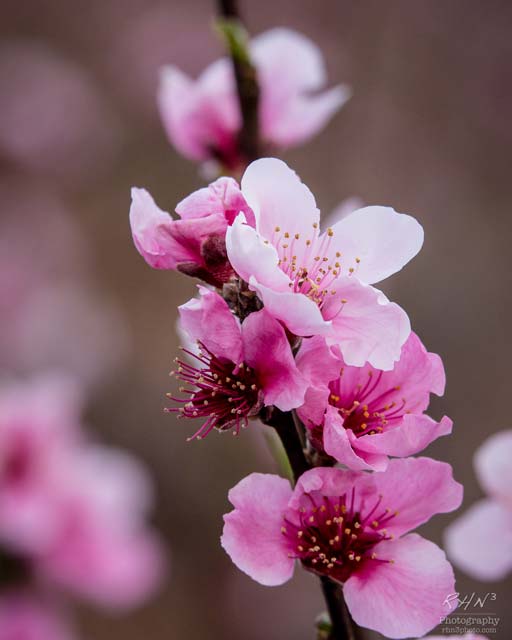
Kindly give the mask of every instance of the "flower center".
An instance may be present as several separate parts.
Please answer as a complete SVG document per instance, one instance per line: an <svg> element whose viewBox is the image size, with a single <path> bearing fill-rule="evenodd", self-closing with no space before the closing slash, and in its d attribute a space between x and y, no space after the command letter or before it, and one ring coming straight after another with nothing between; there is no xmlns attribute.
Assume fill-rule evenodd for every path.
<svg viewBox="0 0 512 640"><path fill-rule="evenodd" d="M340 377L329 385L330 390L329 403L338 409L344 421L344 428L352 430L357 437L381 433L401 419L406 411L407 399L399 396L400 386L393 386L379 394L374 393L379 385L383 374L382 370L377 373L370 369L367 373L367 380L364 384L360 383L348 391L343 389L343 368Z"/></svg>
<svg viewBox="0 0 512 640"><path fill-rule="evenodd" d="M355 272L360 261L357 257L354 265L342 265L342 253L334 250L332 246L334 232L330 227L325 233L320 235L317 223L313 223L313 230L309 238L302 237L300 233L283 232L280 227L275 227L271 242L278 252L280 269L292 280L288 286L296 293L302 293L315 302L321 310L326 304L330 297L336 297L336 279L342 275L352 276ZM329 311L330 319L340 312L347 300L341 299L339 309L333 313Z"/></svg>
<svg viewBox="0 0 512 640"><path fill-rule="evenodd" d="M170 373L188 385L179 389L187 397L179 398L166 394L170 399L185 406L167 408L166 412L178 412L178 417L193 418L207 418L202 427L187 440L203 438L214 428L224 431L234 428L234 435L238 434L240 430L248 425L248 418L257 414L262 405L260 388L254 371L242 363L236 364L227 359L217 357L201 343L199 343L199 355L185 349L182 350L198 362L198 366L176 357L177 370Z"/></svg>
<svg viewBox="0 0 512 640"><path fill-rule="evenodd" d="M304 494L305 502L309 502L309 506L303 506L295 516L297 523L285 516L281 531L289 546L289 557L299 559L306 569L321 575L326 575L340 582L345 582L352 573L368 562L390 562L392 561L379 559L373 548L380 542L394 537L387 533L385 526L397 513L388 508L381 508L381 496L377 498L375 504L365 514L360 512L354 507L355 489L349 494L338 497L324 496L318 492Z"/></svg>

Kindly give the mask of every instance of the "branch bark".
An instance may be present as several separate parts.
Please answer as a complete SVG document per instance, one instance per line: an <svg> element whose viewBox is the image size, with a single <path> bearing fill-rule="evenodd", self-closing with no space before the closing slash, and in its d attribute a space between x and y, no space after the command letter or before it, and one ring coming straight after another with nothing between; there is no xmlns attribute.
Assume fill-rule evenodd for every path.
<svg viewBox="0 0 512 640"><path fill-rule="evenodd" d="M259 129L259 102L260 94L256 70L251 61L248 49L248 37L239 13L236 0L218 0L218 9L221 20L219 25L225 37L233 67L242 119L242 126L239 133L238 144L240 153L246 162L251 162L261 156Z"/></svg>
<svg viewBox="0 0 512 640"><path fill-rule="evenodd" d="M281 440L284 448L288 456L293 473L295 482L306 471L313 468L305 454L294 416L292 412L282 412L274 407L268 415L263 417L264 422L275 429ZM346 606L341 585L326 576L321 576L320 580L332 627L329 640L355 640L354 624Z"/></svg>

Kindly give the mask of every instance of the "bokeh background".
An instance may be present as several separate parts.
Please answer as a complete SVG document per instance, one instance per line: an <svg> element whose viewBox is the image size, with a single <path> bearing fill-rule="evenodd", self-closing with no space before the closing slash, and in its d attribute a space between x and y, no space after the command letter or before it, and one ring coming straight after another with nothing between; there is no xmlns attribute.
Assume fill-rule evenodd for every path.
<svg viewBox="0 0 512 640"><path fill-rule="evenodd" d="M4 295L1 344L2 370L22 374L40 366L64 364L82 376L89 389L88 422L99 438L136 453L152 469L157 489L155 521L165 537L171 557L170 577L158 598L125 618L80 609L79 622L83 639L106 640L226 638L298 640L313 638L312 619L323 607L315 578L297 572L295 581L279 589L263 588L236 570L219 546L222 515L228 508L226 493L244 475L255 470L275 470L258 426L236 438L214 434L202 442L186 443L187 426L162 413L165 392L174 388L168 374L178 345L175 335L176 306L194 294L194 282L178 274L150 270L133 248L128 225L129 189L132 185L148 187L161 207L171 211L180 199L204 183L195 166L177 155L166 141L154 104L159 65L172 62L194 75L222 52L213 30L214 0L3 0L0 28L0 163L2 287L26 306L18 317ZM506 0L399 1L299 0L240 2L249 30L255 34L274 26L294 27L317 42L326 56L331 83L351 83L355 95L319 137L284 156L315 193L320 207L326 213L349 195L414 214L426 228L426 245L419 256L383 288L408 311L415 328L430 349L443 355L448 375L447 394L433 404L433 415L449 414L455 421L455 434L432 445L427 453L453 464L457 478L465 484L465 507L481 496L472 468L472 454L487 434L509 427L511 280L510 246L512 187L512 4ZM496 592L497 600L490 610L502 617L494 638L512 638L511 580L485 586L459 573L457 586L462 594ZM453 515L436 517L423 532L439 543ZM502 532L489 530L489 545Z"/></svg>

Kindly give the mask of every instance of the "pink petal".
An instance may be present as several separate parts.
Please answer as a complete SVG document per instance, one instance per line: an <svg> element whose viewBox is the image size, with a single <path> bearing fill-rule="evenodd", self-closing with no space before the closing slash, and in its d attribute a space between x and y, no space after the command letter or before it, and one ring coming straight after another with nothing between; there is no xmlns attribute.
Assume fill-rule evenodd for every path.
<svg viewBox="0 0 512 640"><path fill-rule="evenodd" d="M168 66L161 70L160 82L157 97L157 102L164 127L171 142L184 156L197 161L205 160L208 156L208 152L203 140L204 136L199 107L199 98L195 84L192 80L176 67Z"/></svg>
<svg viewBox="0 0 512 640"><path fill-rule="evenodd" d="M316 336L310 339L304 339L296 358L297 366L308 379L311 386L323 386L327 387L328 382L338 377L341 369L339 359L335 357L322 336Z"/></svg>
<svg viewBox="0 0 512 640"><path fill-rule="evenodd" d="M281 528L285 511L292 492L288 481L275 475L252 473L231 489L228 496L235 509L224 516L224 527L221 539L221 544L238 568L263 585L272 586L282 584L292 577L294 566L294 560L288 557L288 551L284 543Z"/></svg>
<svg viewBox="0 0 512 640"><path fill-rule="evenodd" d="M505 578L512 569L512 511L493 500L481 500L474 504L461 516L454 521L445 531L445 547L448 555L455 565L469 575L478 580L493 582Z"/></svg>
<svg viewBox="0 0 512 640"><path fill-rule="evenodd" d="M193 298L186 303L178 307L182 329L186 331L192 339L201 341L214 355L228 359L239 365L243 358L242 337L238 320L230 310L227 304L221 296L203 286L199 285L199 298Z"/></svg>
<svg viewBox="0 0 512 640"><path fill-rule="evenodd" d="M303 404L307 381L297 367L285 332L281 324L264 309L258 312L250 314L242 325L242 333L244 353L244 360L256 373L263 390L265 405L276 405L281 411L289 411Z"/></svg>
<svg viewBox="0 0 512 640"><path fill-rule="evenodd" d="M422 636L436 626L451 609L445 604L446 598L455 592L455 587L453 571L442 550L434 544L415 534L410 534L399 540L381 542L374 549L380 560L393 560L393 563L369 561L347 580L343 589L348 609L357 624L377 631L388 638L405 638Z"/></svg>
<svg viewBox="0 0 512 640"><path fill-rule="evenodd" d="M417 335L412 331L401 351L400 358L392 370L383 374L379 385L381 393L384 388L399 387L399 396L407 399L407 410L417 412L425 410L429 403L429 394L433 392L440 396L444 393L446 379L442 360L437 354L428 352Z"/></svg>
<svg viewBox="0 0 512 640"><path fill-rule="evenodd" d="M258 282L253 277L249 281L251 289L255 290L263 301L266 309L276 318L282 322L293 334L300 336L306 336L327 334L331 329L331 321L325 321L316 303L304 295L287 291L277 291Z"/></svg>
<svg viewBox="0 0 512 640"><path fill-rule="evenodd" d="M362 281L370 284L378 282L397 272L419 252L422 246L424 234L421 225L411 216L398 213L389 207L371 206L355 211L335 224L333 228L337 249L342 252L344 264L354 263L356 258L360 259L355 275Z"/></svg>
<svg viewBox="0 0 512 640"><path fill-rule="evenodd" d="M222 148L227 136L234 137L240 128L241 124L241 117L240 110L231 60L225 57L212 63L203 71L198 79L199 89L201 96L203 111L203 117L207 124L213 131L216 143Z"/></svg>
<svg viewBox="0 0 512 640"><path fill-rule="evenodd" d="M287 291L290 280L278 265L279 258L276 249L270 244L266 244L263 237L244 220L244 216L238 216L232 225L227 229L226 240L227 254L232 267L241 278L248 282L253 278L259 283L280 291Z"/></svg>
<svg viewBox="0 0 512 640"><path fill-rule="evenodd" d="M339 462L346 465L349 469L356 470L371 470L372 466L356 453L349 439L348 432L343 425L343 420L335 407L329 405L326 411L323 430L323 443L325 451Z"/></svg>
<svg viewBox="0 0 512 640"><path fill-rule="evenodd" d="M283 84L296 90L315 90L323 87L326 81L326 71L321 51L313 42L298 32L284 28L273 28L254 38L251 42L251 52L262 82L270 81L274 84ZM271 91L272 87L265 87L266 91Z"/></svg>
<svg viewBox="0 0 512 640"><path fill-rule="evenodd" d="M320 131L333 115L347 102L351 95L351 91L343 85L317 95L298 95L291 97L288 101L274 105L269 105L264 113L263 122L264 138L281 147L286 147L302 143Z"/></svg>
<svg viewBox="0 0 512 640"><path fill-rule="evenodd" d="M194 255L173 238L171 232L172 218L158 207L149 193L145 189L132 188L132 202L130 210L130 221L133 238L136 248L150 266L160 269L175 269L178 262L194 260Z"/></svg>
<svg viewBox="0 0 512 640"><path fill-rule="evenodd" d="M428 521L434 514L450 512L458 508L462 502L463 489L462 485L453 479L452 469L449 464L426 458L391 459L385 473L373 474L378 493L382 495L382 507L398 513L386 523L385 528L395 535L401 535Z"/></svg>
<svg viewBox="0 0 512 640"><path fill-rule="evenodd" d="M328 344L339 344L346 364L361 367L368 362L377 369L390 370L400 357L401 349L410 334L410 324L407 315L398 305L389 302L382 292L368 285L362 283L354 277L344 276L337 280L335 286L338 295L329 297L322 310L323 317L332 320L332 331L326 337ZM342 299L347 301L339 306Z"/></svg>
<svg viewBox="0 0 512 640"><path fill-rule="evenodd" d="M210 215L217 215L226 225L231 224L239 213L243 212L251 226L255 225L254 217L241 192L238 184L233 178L221 177L209 185L194 192L181 201L176 208L176 212L182 219L197 218L203 218Z"/></svg>
<svg viewBox="0 0 512 640"><path fill-rule="evenodd" d="M379 454L385 454L390 456L405 457L420 452L440 436L451 434L453 424L451 420L445 416L438 424L427 415L420 415L406 414L398 425L383 432L368 436L364 436L357 439L355 446L356 451L360 456L363 452Z"/></svg>
<svg viewBox="0 0 512 640"><path fill-rule="evenodd" d="M302 503L303 494L317 491L325 496L341 496L351 491L355 484L359 482L366 485L370 483L370 490L372 490L371 478L370 474L362 474L358 472L346 470L334 467L317 467L304 472L298 480L289 504L293 508L298 508Z"/></svg>
<svg viewBox="0 0 512 640"><path fill-rule="evenodd" d="M481 486L488 494L504 501L512 511L512 430L506 430L494 434L484 442L475 455L474 464Z"/></svg>
<svg viewBox="0 0 512 640"><path fill-rule="evenodd" d="M304 236L312 234L313 224L319 224L320 213L316 205L315 198L309 189L300 180L297 174L282 161L274 158L264 158L251 163L246 170L242 178L241 185L242 192L248 204L252 209L256 217L257 229L264 238L271 241L277 226L283 233L287 232L291 235L298 233Z"/></svg>
<svg viewBox="0 0 512 640"><path fill-rule="evenodd" d="M328 401L330 393L329 389L326 387L311 387L307 389L303 405L297 409L297 414L307 428L312 428L323 424L325 412L328 406Z"/></svg>
<svg viewBox="0 0 512 640"><path fill-rule="evenodd" d="M310 386L306 394L304 405L298 409L299 416L307 426L315 426L323 424L324 414L328 404L329 393L328 382L339 376L340 368L339 359L335 357L323 338L319 335L309 339L304 339L296 358L297 367L308 380Z"/></svg>

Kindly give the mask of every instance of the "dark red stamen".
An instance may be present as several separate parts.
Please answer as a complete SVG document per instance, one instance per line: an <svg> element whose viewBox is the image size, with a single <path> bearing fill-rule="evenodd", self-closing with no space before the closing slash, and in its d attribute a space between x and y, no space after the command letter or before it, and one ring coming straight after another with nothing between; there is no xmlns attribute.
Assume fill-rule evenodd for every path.
<svg viewBox="0 0 512 640"><path fill-rule="evenodd" d="M317 492L304 495L309 502L309 506L303 506L295 518L286 516L281 530L289 545L289 556L300 560L305 568L321 575L326 575L342 583L367 562L390 562L389 560L379 559L373 549L380 541L392 539L384 527L396 514L388 508L383 510L380 505L381 496L365 514L357 509L357 499L354 488L351 493L338 497L324 496Z"/></svg>
<svg viewBox="0 0 512 640"><path fill-rule="evenodd" d="M171 373L187 384L187 387L181 387L179 392L187 394L187 398L178 398L168 394L170 399L185 406L168 408L165 411L179 413L179 417L192 418L207 418L202 426L190 439L205 437L214 428L224 431L234 428L234 435L248 425L248 418L257 414L261 407L260 390L255 372L243 363L235 363L225 358L218 358L200 342L198 354L184 349L185 353L198 362L198 366L177 358L178 369Z"/></svg>

